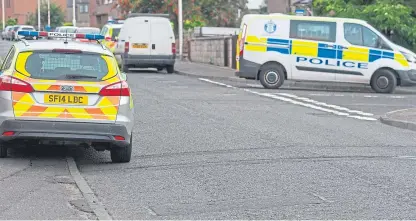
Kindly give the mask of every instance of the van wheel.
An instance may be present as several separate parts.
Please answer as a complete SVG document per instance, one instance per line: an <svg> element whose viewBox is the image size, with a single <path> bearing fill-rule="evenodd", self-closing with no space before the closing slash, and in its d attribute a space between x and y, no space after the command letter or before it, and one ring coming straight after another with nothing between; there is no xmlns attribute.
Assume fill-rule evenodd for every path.
<svg viewBox="0 0 416 221"><path fill-rule="evenodd" d="M6 158L8 153L8 148L4 143L0 143L0 158Z"/></svg>
<svg viewBox="0 0 416 221"><path fill-rule="evenodd" d="M394 73L391 71L387 69L381 69L377 71L376 71L371 80L370 84L373 90L378 93L393 93L397 85L397 79Z"/></svg>
<svg viewBox="0 0 416 221"><path fill-rule="evenodd" d="M171 74L174 73L174 65L169 65L165 68L167 69L167 73Z"/></svg>
<svg viewBox="0 0 416 221"><path fill-rule="evenodd" d="M282 66L278 64L267 64L262 67L260 72L259 79L264 88L271 89L277 89L283 84L285 79L284 70Z"/></svg>
<svg viewBox="0 0 416 221"><path fill-rule="evenodd" d="M126 163L130 162L131 158L132 150L132 140L133 132L130 137L130 143L128 146L122 147L113 147L110 152L111 152L111 159L113 163Z"/></svg>
<svg viewBox="0 0 416 221"><path fill-rule="evenodd" d="M161 71L165 68L162 67L159 67L158 66L157 71Z"/></svg>

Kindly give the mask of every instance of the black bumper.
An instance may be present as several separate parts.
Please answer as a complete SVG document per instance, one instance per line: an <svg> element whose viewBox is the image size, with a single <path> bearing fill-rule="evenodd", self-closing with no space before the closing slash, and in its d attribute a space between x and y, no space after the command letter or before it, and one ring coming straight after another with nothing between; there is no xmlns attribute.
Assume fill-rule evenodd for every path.
<svg viewBox="0 0 416 221"><path fill-rule="evenodd" d="M400 79L400 86L416 86L416 70L409 70L407 71L397 71L399 75Z"/></svg>
<svg viewBox="0 0 416 221"><path fill-rule="evenodd" d="M124 125L110 124L88 123L49 121L12 120L5 120L0 126L0 140L5 141L11 141L19 139L57 140L62 141L72 141L95 142L105 142L112 143L118 146L126 146L130 144L130 133L129 135L127 129ZM10 136L3 135L3 133L10 131L15 133ZM125 138L124 140L116 140L113 136L121 136Z"/></svg>

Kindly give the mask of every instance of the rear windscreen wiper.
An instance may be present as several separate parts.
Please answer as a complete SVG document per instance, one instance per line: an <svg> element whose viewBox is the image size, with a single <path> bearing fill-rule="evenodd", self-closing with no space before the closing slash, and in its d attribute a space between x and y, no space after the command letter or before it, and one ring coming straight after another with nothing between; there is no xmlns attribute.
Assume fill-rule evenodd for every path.
<svg viewBox="0 0 416 221"><path fill-rule="evenodd" d="M69 74L61 76L66 79L80 79L84 78L93 79L97 79L97 77L95 76L86 75L74 74Z"/></svg>

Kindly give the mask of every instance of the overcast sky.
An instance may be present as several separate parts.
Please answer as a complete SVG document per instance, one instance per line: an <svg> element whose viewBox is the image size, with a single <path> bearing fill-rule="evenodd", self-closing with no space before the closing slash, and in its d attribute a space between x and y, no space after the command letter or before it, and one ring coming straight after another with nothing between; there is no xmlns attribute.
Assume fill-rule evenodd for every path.
<svg viewBox="0 0 416 221"><path fill-rule="evenodd" d="M249 9L253 9L254 7L254 9L259 8L260 5L262 4L263 0L248 0L248 2L249 2L247 6Z"/></svg>

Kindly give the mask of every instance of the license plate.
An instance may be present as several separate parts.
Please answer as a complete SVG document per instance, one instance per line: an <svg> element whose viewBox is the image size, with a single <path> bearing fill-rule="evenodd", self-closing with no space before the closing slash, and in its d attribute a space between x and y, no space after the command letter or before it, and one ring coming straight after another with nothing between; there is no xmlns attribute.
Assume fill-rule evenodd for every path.
<svg viewBox="0 0 416 221"><path fill-rule="evenodd" d="M45 94L44 97L44 102L48 104L62 104L81 105L87 105L88 103L88 96L83 95L79 95L61 94Z"/></svg>
<svg viewBox="0 0 416 221"><path fill-rule="evenodd" d="M134 43L133 46L133 48L142 48L143 49L148 48L148 45L146 44L142 44Z"/></svg>

